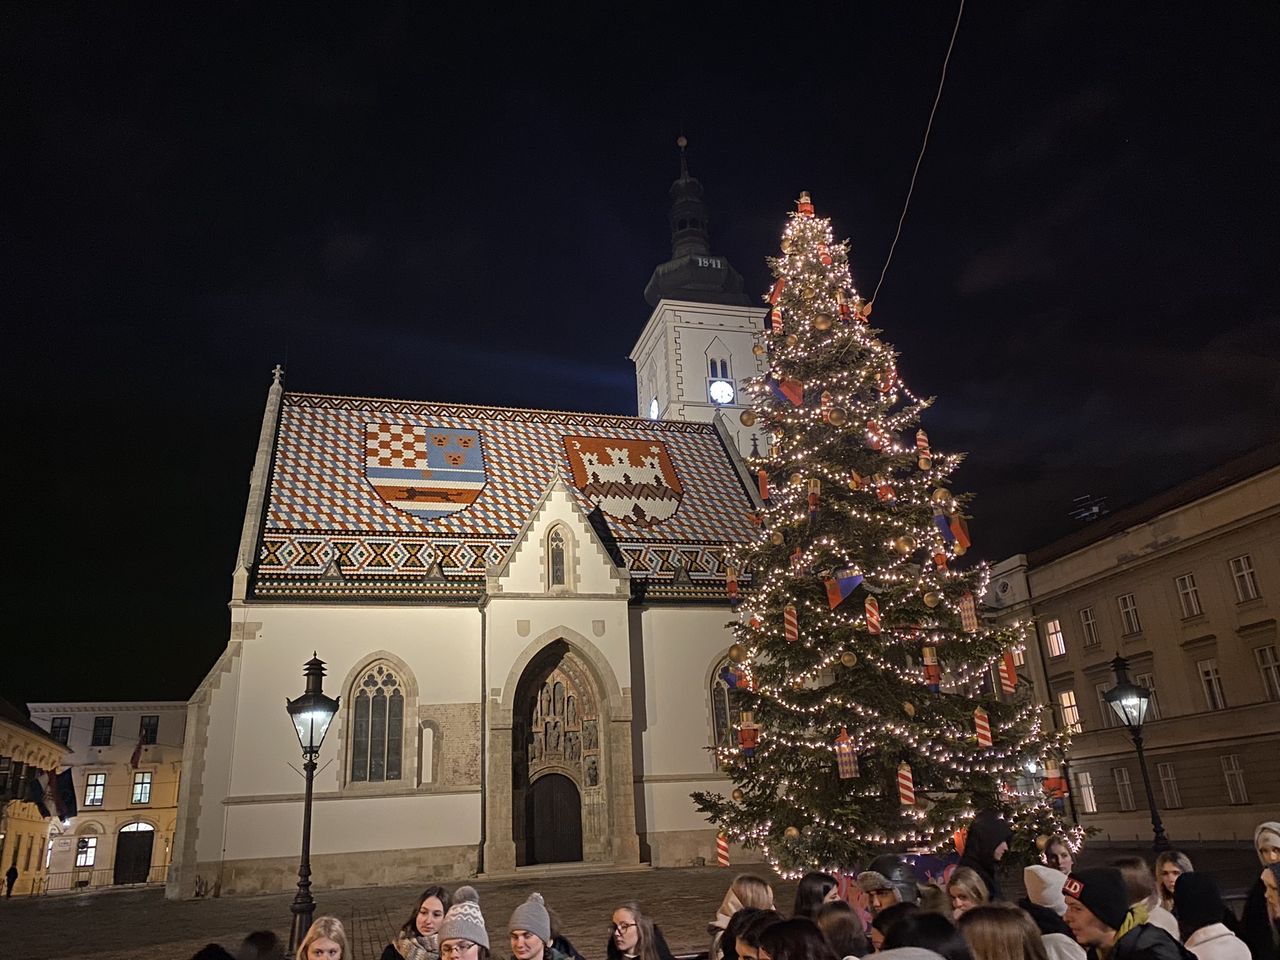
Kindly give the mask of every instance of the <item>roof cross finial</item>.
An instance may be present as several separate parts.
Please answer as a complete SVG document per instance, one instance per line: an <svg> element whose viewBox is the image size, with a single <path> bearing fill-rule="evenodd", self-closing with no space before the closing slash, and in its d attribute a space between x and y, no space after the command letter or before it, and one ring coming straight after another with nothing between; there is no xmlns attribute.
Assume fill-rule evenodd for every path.
<svg viewBox="0 0 1280 960"><path fill-rule="evenodd" d="M677 139L676 143L680 151L680 179L689 179L689 173L687 165L687 157L686 150L688 142L686 137L681 133Z"/></svg>
<svg viewBox="0 0 1280 960"><path fill-rule="evenodd" d="M273 384L280 384L284 373L283 367L277 363L272 370L273 378Z"/></svg>

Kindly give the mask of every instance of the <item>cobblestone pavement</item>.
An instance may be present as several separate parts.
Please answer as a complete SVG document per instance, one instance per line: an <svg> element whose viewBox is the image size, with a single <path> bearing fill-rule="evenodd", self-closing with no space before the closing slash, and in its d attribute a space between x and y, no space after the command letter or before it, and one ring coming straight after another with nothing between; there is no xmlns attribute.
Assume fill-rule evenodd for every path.
<svg viewBox="0 0 1280 960"><path fill-rule="evenodd" d="M185 960L206 943L219 942L234 951L245 934L256 929L272 929L287 936L292 894L166 902L159 888L13 900L0 900L0 960ZM570 872L475 881L496 957L508 957L505 924L513 908L533 890L539 890L560 916L563 931L589 960L603 958L607 923L613 909L621 900L639 899L659 922L675 953L706 950L706 928L736 868L646 869L593 874ZM351 937L354 960L375 960L413 905L421 886L373 887L335 891L317 890L318 914L331 913L342 918ZM1215 873L1227 894L1242 894L1257 876L1256 859L1245 849L1191 851L1198 868ZM1082 865L1098 865L1128 852L1150 856L1149 850L1095 849L1087 851ZM773 880L777 902L786 911L794 898L794 884ZM1012 900L1022 895L1019 874L1005 877L1005 895ZM742 867L769 876L762 865Z"/></svg>

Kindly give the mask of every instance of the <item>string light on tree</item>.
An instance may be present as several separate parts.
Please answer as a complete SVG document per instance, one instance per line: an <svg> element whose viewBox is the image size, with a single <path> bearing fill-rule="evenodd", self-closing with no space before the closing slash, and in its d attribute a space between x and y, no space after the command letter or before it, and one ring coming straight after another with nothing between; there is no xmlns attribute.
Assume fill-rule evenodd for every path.
<svg viewBox="0 0 1280 960"><path fill-rule="evenodd" d="M1026 625L996 628L978 610L990 575L984 565L959 559L972 543L965 516L968 498L948 486L962 455L938 449L919 421L932 402L911 392L895 350L869 322L871 304L859 296L849 270L849 250L805 193L786 224L766 300L771 308L758 334L757 355L769 358L766 374L743 384L743 423L761 429L760 453L749 460L765 503L756 538L729 551L735 597L750 614L735 623L734 661L748 680L733 691L735 743L717 749L721 769L734 781L731 794L695 793L696 804L731 841L762 852L778 871L793 876L812 867L852 868L891 847L944 851L979 806L1000 803L1008 816L1046 819L1046 797L1008 792L1003 785L1025 781L1027 765L1043 770L1064 756L1066 738L1050 730L1014 673L1011 651L1025 645Z"/></svg>

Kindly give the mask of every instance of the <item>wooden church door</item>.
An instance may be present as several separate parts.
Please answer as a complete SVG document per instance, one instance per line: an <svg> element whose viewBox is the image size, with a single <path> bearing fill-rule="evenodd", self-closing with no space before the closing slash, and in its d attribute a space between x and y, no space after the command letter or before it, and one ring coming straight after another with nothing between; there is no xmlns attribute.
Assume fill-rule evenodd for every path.
<svg viewBox="0 0 1280 960"><path fill-rule="evenodd" d="M528 793L526 821L529 841L528 863L538 864L581 861L583 856L581 798L578 788L570 778L561 774L547 774L534 781Z"/></svg>

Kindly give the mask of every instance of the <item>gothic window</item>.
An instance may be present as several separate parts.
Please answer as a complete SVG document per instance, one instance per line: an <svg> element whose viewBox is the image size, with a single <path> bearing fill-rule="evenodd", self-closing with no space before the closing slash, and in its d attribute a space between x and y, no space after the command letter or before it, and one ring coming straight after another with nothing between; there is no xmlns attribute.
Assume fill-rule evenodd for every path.
<svg viewBox="0 0 1280 960"><path fill-rule="evenodd" d="M733 720L738 710L739 690L745 688L745 676L740 667L726 657L717 666L712 676L711 688L713 747L733 747Z"/></svg>
<svg viewBox="0 0 1280 960"><path fill-rule="evenodd" d="M549 538L549 586L562 586L566 585L565 543L563 533L557 529L552 532Z"/></svg>
<svg viewBox="0 0 1280 960"><path fill-rule="evenodd" d="M366 669L358 679L350 696L352 724L351 761L350 781L355 782L373 782L398 781L402 778L405 699L399 677L386 663L377 663Z"/></svg>

